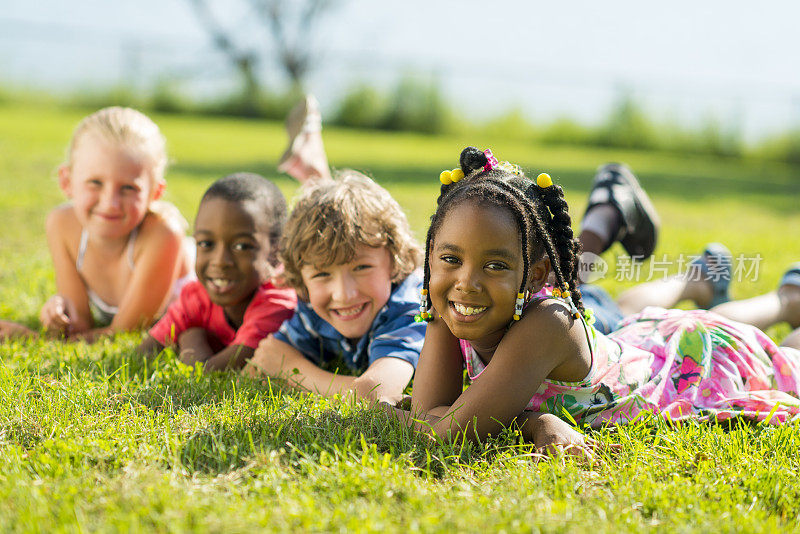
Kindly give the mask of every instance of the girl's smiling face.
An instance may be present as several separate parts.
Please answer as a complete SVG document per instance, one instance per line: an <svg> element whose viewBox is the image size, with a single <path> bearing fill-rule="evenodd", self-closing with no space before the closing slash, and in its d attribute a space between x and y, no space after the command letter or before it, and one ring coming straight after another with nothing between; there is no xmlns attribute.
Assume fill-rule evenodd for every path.
<svg viewBox="0 0 800 534"><path fill-rule="evenodd" d="M462 339L496 344L505 332L513 316L516 298L523 276L523 260L518 225L509 211L493 206L481 206L475 201L469 200L452 207L446 215L433 239L429 255L430 269L429 290L433 306L455 336Z"/></svg>
<svg viewBox="0 0 800 534"><path fill-rule="evenodd" d="M146 215L150 202L160 196L163 189L163 183L155 181L145 159L128 147L103 140L88 132L72 153L72 165L59 168L59 183L63 191L72 201L75 213L82 226L94 236L109 239L126 238L142 221Z"/></svg>

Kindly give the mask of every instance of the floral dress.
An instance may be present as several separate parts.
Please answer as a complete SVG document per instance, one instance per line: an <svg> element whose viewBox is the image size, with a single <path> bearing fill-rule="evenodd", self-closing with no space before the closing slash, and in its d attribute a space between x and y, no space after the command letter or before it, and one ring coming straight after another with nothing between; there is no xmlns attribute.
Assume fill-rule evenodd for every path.
<svg viewBox="0 0 800 534"><path fill-rule="evenodd" d="M779 347L764 333L752 326L732 321L705 310L687 311L651 307L625 319L614 332L605 336L584 322L592 356L591 368L585 379L576 383L545 379L527 406L527 410L547 412L564 417L565 410L579 424L598 427L608 423L623 423L631 421L646 410L670 419L724 420L739 416L755 420L777 423L800 418L800 351L786 347ZM477 380L485 365L467 340L460 341L469 377Z"/></svg>

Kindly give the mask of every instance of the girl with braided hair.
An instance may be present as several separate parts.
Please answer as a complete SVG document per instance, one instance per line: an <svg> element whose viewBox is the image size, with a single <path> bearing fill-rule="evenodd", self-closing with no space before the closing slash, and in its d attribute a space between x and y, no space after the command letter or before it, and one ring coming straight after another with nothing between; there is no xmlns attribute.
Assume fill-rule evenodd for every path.
<svg viewBox="0 0 800 534"><path fill-rule="evenodd" d="M739 416L776 423L800 416L800 344L779 347L755 327L725 320L704 310L649 310L627 318L619 329L606 336L591 327L591 313L585 311L576 284L579 246L573 235L563 191L545 173L531 181L515 166L497 161L490 152L468 147L461 154L459 168L441 173L442 188L427 236L420 320L429 321L413 389L412 417L403 417L419 429L447 439L462 433L469 439L481 439L516 421L526 438L540 445L575 445L586 451L587 440L553 417L567 415L581 425L594 426L628 422L646 409L669 418L724 419ZM473 382L465 391L461 381L464 366ZM556 282L552 293L545 288L552 271Z"/></svg>

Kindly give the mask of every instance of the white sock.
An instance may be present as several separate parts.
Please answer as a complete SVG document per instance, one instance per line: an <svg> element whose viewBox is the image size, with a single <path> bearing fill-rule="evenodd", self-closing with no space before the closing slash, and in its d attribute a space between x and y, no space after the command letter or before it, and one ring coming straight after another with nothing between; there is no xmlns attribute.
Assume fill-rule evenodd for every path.
<svg viewBox="0 0 800 534"><path fill-rule="evenodd" d="M620 227L620 218L619 213L613 205L607 204L601 204L593 207L586 213L581 223L581 231L588 231L600 237L608 248L617 237Z"/></svg>

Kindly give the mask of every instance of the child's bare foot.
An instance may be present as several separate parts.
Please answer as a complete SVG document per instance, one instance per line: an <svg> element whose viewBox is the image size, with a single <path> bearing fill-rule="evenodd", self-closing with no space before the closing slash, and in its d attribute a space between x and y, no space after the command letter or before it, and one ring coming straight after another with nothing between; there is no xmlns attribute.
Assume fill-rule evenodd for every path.
<svg viewBox="0 0 800 534"><path fill-rule="evenodd" d="M279 172L285 172L302 183L312 180L330 178L330 173L321 135L321 116L318 103L312 95L308 95L290 111L286 121L286 127L289 138L289 144L278 165Z"/></svg>

